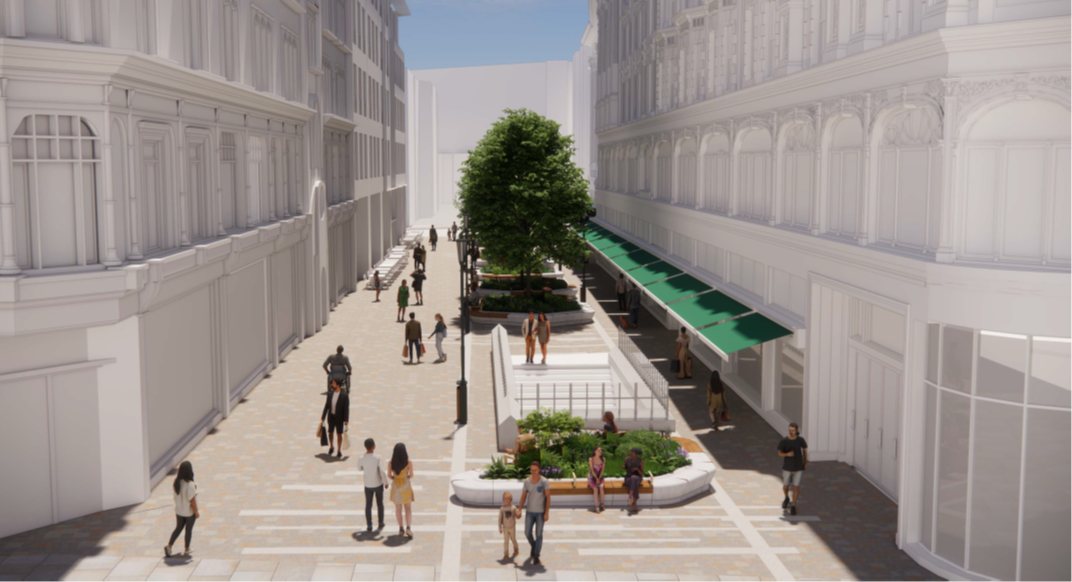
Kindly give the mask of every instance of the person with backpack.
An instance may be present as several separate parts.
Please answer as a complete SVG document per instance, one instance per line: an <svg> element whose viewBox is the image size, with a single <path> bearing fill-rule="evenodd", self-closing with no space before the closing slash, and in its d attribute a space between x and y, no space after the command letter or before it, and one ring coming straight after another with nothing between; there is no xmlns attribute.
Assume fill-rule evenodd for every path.
<svg viewBox="0 0 1072 582"><path fill-rule="evenodd" d="M344 384L346 392L349 393L350 387L350 377L352 373L352 368L349 359L343 355L344 349L342 345L338 346L335 354L331 355L324 361L323 366L328 378L328 390L331 391L331 382L334 380Z"/></svg>
<svg viewBox="0 0 1072 582"><path fill-rule="evenodd" d="M447 327L444 322L442 315L438 313L435 315L436 325L432 334L429 338L435 337L436 347L439 357L435 362L444 362L447 360L447 356L442 347L442 343L447 334Z"/></svg>
<svg viewBox="0 0 1072 582"><path fill-rule="evenodd" d="M173 545L181 532L185 529L185 547L184 556L188 556L192 552L190 548L194 523L200 516L197 500L197 489L194 479L194 472L190 461L183 461L180 465L173 485L176 519L176 527L170 537L168 545L164 548L166 557L171 557Z"/></svg>

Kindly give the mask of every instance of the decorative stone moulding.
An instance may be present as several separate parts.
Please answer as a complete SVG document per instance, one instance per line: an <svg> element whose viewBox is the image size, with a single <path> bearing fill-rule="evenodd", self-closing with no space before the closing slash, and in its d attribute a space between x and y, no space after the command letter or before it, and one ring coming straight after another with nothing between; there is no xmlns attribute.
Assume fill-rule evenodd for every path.
<svg viewBox="0 0 1072 582"><path fill-rule="evenodd" d="M520 326L523 320L527 318L528 313L488 312L482 311L478 308L474 307L469 310L472 322L491 325L499 324ZM593 321L595 313L594 309L586 303L580 303L582 309L577 311L545 313L546 317L552 324L561 325L588 324Z"/></svg>
<svg viewBox="0 0 1072 582"><path fill-rule="evenodd" d="M715 474L715 465L706 453L689 453L692 464L665 475L654 477L652 493L641 493L638 502L638 507L659 507L673 505L690 500L709 491ZM488 507L501 506L503 493L510 492L515 500L519 500L522 492L523 480L501 480L481 479L483 469L463 472L452 477L451 481L455 494L461 502L467 505ZM586 490L588 494L555 495L552 490L552 507L589 507L593 502L585 477L576 479L551 479L552 482L567 482L574 481L577 488ZM628 500L624 493L605 496L605 502L607 506L625 507ZM607 485L621 485L621 479L606 479Z"/></svg>

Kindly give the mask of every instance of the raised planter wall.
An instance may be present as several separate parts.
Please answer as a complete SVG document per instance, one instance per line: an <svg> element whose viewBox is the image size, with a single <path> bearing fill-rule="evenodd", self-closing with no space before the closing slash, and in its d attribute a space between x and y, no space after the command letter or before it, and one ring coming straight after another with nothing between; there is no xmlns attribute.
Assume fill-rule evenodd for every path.
<svg viewBox="0 0 1072 582"><path fill-rule="evenodd" d="M520 326L523 320L529 316L527 312L512 313L502 312L484 312L476 308L471 308L470 316L473 322L490 325L513 325ZM586 303L581 303L582 309L578 311L546 313L548 320L554 325L564 325L587 324L594 320L595 310ZM552 334L555 331L552 325Z"/></svg>

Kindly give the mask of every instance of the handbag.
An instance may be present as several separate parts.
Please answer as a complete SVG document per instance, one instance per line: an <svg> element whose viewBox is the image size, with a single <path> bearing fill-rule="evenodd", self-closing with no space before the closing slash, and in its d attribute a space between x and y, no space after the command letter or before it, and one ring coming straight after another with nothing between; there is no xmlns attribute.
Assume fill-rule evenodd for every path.
<svg viewBox="0 0 1072 582"><path fill-rule="evenodd" d="M671 362L671 372L674 373L678 373L680 370L680 360L676 359L672 359Z"/></svg>
<svg viewBox="0 0 1072 582"><path fill-rule="evenodd" d="M730 415L729 417L728 411L724 410L723 410L720 417L720 421L725 422L727 422L731 420Z"/></svg>
<svg viewBox="0 0 1072 582"><path fill-rule="evenodd" d="M423 342L420 343L421 349L421 355L424 355L426 352L425 346Z"/></svg>
<svg viewBox="0 0 1072 582"><path fill-rule="evenodd" d="M408 358L409 356L409 348L408 343L403 347L402 356L404 358Z"/></svg>
<svg viewBox="0 0 1072 582"><path fill-rule="evenodd" d="M328 436L327 431L323 430L323 426L322 424L319 431L320 442L321 446L328 446L329 444Z"/></svg>

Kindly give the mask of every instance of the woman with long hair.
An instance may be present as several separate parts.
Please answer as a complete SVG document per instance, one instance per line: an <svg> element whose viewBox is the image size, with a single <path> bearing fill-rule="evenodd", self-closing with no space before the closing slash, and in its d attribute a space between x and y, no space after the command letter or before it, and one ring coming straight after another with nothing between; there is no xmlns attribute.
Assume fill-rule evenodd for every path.
<svg viewBox="0 0 1072 582"><path fill-rule="evenodd" d="M388 478L392 480L390 498L396 508L396 517L400 527L399 534L412 538L412 503L415 499L411 483L413 476L413 463L409 458L404 443L397 443L394 448L391 460L389 464ZM403 508L405 515L405 524L403 527Z"/></svg>
<svg viewBox="0 0 1072 582"><path fill-rule="evenodd" d="M605 510L604 500L605 502L604 472L605 462L602 447L597 446L589 460L588 486L592 489L596 513L600 513Z"/></svg>
<svg viewBox="0 0 1072 582"><path fill-rule="evenodd" d="M632 512L638 512L637 504L639 496L639 489L643 479L644 467L640 449L635 447L630 449L629 456L625 459L623 468L626 474L624 482L628 490L628 499Z"/></svg>
<svg viewBox="0 0 1072 582"><path fill-rule="evenodd" d="M169 543L165 548L165 555L171 558L173 545L181 532L185 529L185 548L184 555L189 555L192 536L192 531L195 521L200 517L198 505L196 501L197 489L194 480L194 472L190 461L183 461L180 465L173 486L176 517L176 527L170 537Z"/></svg>
<svg viewBox="0 0 1072 582"><path fill-rule="evenodd" d="M436 325L429 339L434 337L436 342L436 347L439 357L438 362L445 362L447 359L447 355L443 349L442 344L443 340L446 336L447 332L447 328L442 315L438 313L435 315Z"/></svg>
<svg viewBox="0 0 1072 582"><path fill-rule="evenodd" d="M549 342L551 330L550 323L546 316L543 312L540 312L537 319L536 326L536 333L542 355L542 364L546 364L547 350L547 346Z"/></svg>
<svg viewBox="0 0 1072 582"><path fill-rule="evenodd" d="M604 438L609 435L618 433L618 428L616 424L614 414L610 411L606 411L603 416L604 424L603 430L604 432Z"/></svg>
<svg viewBox="0 0 1072 582"><path fill-rule="evenodd" d="M721 416L727 409L727 404L724 387L718 370L713 370L708 385L707 400L707 404L712 423L713 432L718 432L718 424Z"/></svg>
<svg viewBox="0 0 1072 582"><path fill-rule="evenodd" d="M378 271L374 271L373 278L373 283L376 295L374 302L380 302L380 295L382 288L382 282Z"/></svg>

